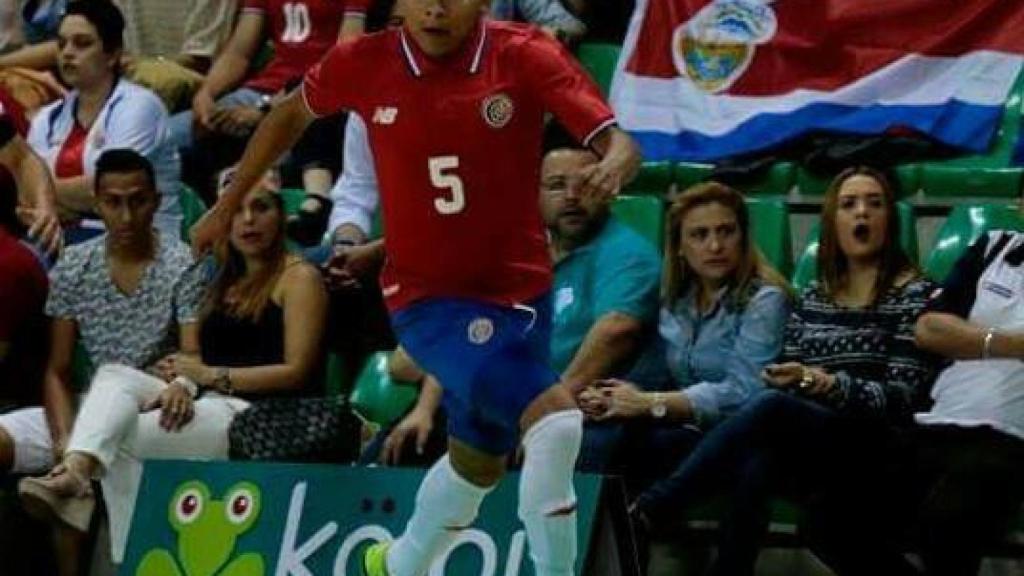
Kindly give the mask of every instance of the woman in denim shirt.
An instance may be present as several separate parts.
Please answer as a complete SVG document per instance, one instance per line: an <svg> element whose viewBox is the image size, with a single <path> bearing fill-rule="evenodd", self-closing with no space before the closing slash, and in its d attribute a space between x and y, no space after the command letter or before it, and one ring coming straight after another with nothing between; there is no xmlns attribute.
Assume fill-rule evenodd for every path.
<svg viewBox="0 0 1024 576"><path fill-rule="evenodd" d="M913 345L913 326L934 287L920 275L898 244L899 233L893 192L883 174L860 166L840 173L827 191L823 209L821 243L818 254L818 280L805 290L787 323L782 363L768 365L761 376L769 387L745 404L738 413L712 431L674 473L647 489L631 508L636 526L650 529L681 521L686 508L731 487L718 538L719 552L713 575L752 575L761 539L767 528L770 496L779 494L807 501L862 466L870 465L872 452L877 451L886 426L908 420L918 402L924 398L934 372L932 362Z"/></svg>
<svg viewBox="0 0 1024 576"><path fill-rule="evenodd" d="M659 323L660 338L632 374L637 381L649 385L670 376L672 391L647 392L624 380L601 380L580 395L581 408L593 420L615 419L629 421L621 466L631 482L642 484L672 470L706 430L744 403L750 396L764 388L759 374L781 351L784 320L788 314L788 286L777 272L764 263L749 234L748 212L741 194L719 183L705 183L692 187L678 196L669 209L663 280L663 302ZM643 457L630 448L645 446Z"/></svg>

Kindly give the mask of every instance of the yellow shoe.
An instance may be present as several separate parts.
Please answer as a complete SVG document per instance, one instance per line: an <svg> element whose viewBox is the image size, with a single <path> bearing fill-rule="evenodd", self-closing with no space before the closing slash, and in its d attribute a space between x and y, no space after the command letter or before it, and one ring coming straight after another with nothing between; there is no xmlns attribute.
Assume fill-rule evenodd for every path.
<svg viewBox="0 0 1024 576"><path fill-rule="evenodd" d="M379 542L370 546L365 550L362 561L363 576L389 576L386 565L386 561L387 553L390 547L390 543L384 542Z"/></svg>

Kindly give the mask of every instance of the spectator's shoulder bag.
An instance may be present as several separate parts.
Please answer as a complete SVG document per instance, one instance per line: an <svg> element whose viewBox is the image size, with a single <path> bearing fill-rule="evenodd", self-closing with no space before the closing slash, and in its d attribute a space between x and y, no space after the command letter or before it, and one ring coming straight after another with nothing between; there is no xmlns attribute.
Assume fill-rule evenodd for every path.
<svg viewBox="0 0 1024 576"><path fill-rule="evenodd" d="M231 459L342 463L354 461L360 453L363 425L363 420L355 414L344 396L268 398L254 400L250 407L235 416L229 428L230 455Z"/></svg>

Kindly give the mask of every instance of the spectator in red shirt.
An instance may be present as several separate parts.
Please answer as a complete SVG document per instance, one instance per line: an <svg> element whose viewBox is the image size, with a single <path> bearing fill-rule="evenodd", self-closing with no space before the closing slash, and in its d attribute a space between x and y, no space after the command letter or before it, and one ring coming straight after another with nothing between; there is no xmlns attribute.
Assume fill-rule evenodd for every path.
<svg viewBox="0 0 1024 576"><path fill-rule="evenodd" d="M215 61L204 82L193 98L192 110L174 115L171 124L172 139L181 150L193 185L201 190L209 190L210 176L220 169L237 161L241 149L234 146L225 147L219 139L207 146L193 147L201 136L218 136L245 140L267 112L273 99L295 84L337 42L356 37L363 32L368 0L245 0L234 32L226 48ZM301 173L302 186L311 195L303 207L304 218L310 222L298 225L299 238L305 245L318 242L325 229L330 209L328 191L340 167L341 117L321 120L297 147L289 164ZM267 34L272 40L275 55L255 76L242 83Z"/></svg>

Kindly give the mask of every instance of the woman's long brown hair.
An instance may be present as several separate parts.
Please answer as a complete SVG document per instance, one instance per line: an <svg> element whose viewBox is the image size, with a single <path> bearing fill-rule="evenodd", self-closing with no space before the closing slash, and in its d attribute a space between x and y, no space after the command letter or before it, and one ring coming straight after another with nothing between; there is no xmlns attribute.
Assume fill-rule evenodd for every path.
<svg viewBox="0 0 1024 576"><path fill-rule="evenodd" d="M779 287L788 294L792 292L786 279L767 263L752 239L749 226L749 214L743 195L732 188L717 182L705 182L694 185L678 195L670 205L667 218L662 287L662 297L665 304L670 305L687 293L695 281L696 275L680 254L682 223L686 215L695 208L716 202L734 212L741 236L741 258L730 282L739 305L745 305L751 283L756 279Z"/></svg>
<svg viewBox="0 0 1024 576"><path fill-rule="evenodd" d="M231 243L227 237L220 240L214 247L214 255L218 263L218 272L209 290L202 314L204 318L215 310L219 309L236 318L258 321L261 317L271 299L277 280L285 268L288 255L285 244L285 219L283 201L279 193L271 191L267 196L271 199L279 215L279 226L274 240L266 256L267 264L264 268L247 276L245 261L242 255Z"/></svg>
<svg viewBox="0 0 1024 576"><path fill-rule="evenodd" d="M831 300L835 301L839 292L845 287L848 280L849 262L839 246L836 228L839 190L847 180L855 176L866 176L876 181L883 192L887 221L886 231L879 262L879 271L873 289L870 304L874 305L892 287L899 276L908 270L917 271L900 244L900 225L894 191L889 180L881 171L865 166L853 166L842 171L833 179L827 190L822 210L820 242L817 257L817 276L821 287Z"/></svg>

